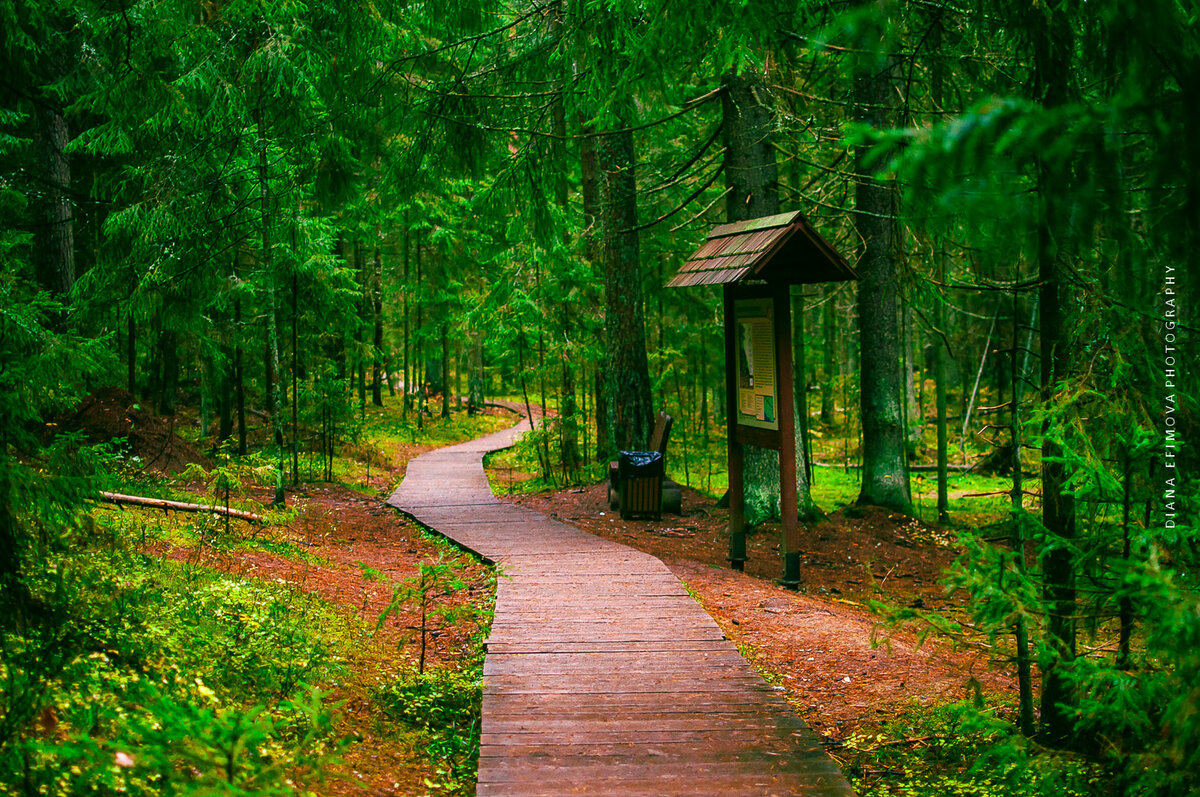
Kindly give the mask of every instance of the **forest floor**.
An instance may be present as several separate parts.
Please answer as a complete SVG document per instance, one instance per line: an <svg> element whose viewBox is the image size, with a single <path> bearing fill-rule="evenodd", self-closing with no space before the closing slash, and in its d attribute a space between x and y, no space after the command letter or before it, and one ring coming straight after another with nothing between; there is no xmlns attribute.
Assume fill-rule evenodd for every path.
<svg viewBox="0 0 1200 797"><path fill-rule="evenodd" d="M843 743L851 733L870 732L913 708L967 699L979 693L1013 693L1016 678L982 637L931 635L919 645L919 627L882 629L879 611L915 609L952 619L965 617L964 594L947 594L940 581L957 553L951 535L938 527L875 508L847 508L804 530L801 557L802 590L789 592L772 581L781 571L778 527L764 526L749 535L746 573L728 568L727 514L710 498L685 488L682 516L665 515L661 521L624 520L608 509L603 483L586 487L503 497L583 529L660 557L694 594L730 638L824 740L835 759L846 765ZM313 482L287 495L295 520L260 533L269 544L227 550L167 546L159 553L243 576L286 582L323 598L361 626L371 628L391 598L390 584L415 575L421 563L439 560L446 547L384 504L411 458L434 446L396 443L384 446L369 482L357 488ZM421 735L406 732L378 706L378 685L414 666L415 646L402 640L403 627L415 623L411 608L345 653L346 676L338 685L333 699L343 701L339 733L354 740L321 794L413 794L466 791L425 752ZM430 669L463 667L478 652L479 627L471 620L444 627L431 641L428 665ZM456 566L468 589L455 599L485 606L491 582L489 569L464 556ZM500 485L522 477L509 471L490 475ZM267 490L257 490L247 497L268 503ZM273 551L272 545L303 551L304 555Z"/></svg>

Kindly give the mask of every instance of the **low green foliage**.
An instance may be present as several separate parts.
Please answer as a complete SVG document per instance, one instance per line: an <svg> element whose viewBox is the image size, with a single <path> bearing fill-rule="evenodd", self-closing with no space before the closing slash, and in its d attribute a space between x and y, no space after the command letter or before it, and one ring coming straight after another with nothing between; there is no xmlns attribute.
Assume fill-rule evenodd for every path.
<svg viewBox="0 0 1200 797"><path fill-rule="evenodd" d="M419 642L418 671L424 674L430 635L440 634L444 627L475 618L475 606L469 602L456 602L449 598L466 587L456 562L443 554L436 561L419 563L417 575L392 583L392 599L377 618L377 631L391 616L399 619L403 611L412 607L418 614L418 624L407 626L401 638L401 646L415 635ZM363 566L364 577L370 578L369 568Z"/></svg>
<svg viewBox="0 0 1200 797"><path fill-rule="evenodd" d="M426 780L426 787L452 794L469 794L473 792L479 747L479 728L482 697L482 669L479 665L465 669L432 669L422 672L408 672L376 689L375 699L392 719L403 723L419 733L434 764L439 780Z"/></svg>
<svg viewBox="0 0 1200 797"><path fill-rule="evenodd" d="M152 532L119 514L104 515L94 525L93 534L48 557L42 569L27 575L27 584L44 611L37 623L5 630L0 640L0 791L62 794L290 794L315 778L344 744L332 735L333 707L325 705L326 693L311 684L325 683L338 672L336 635L341 624L328 607L306 593L282 584L237 579L183 563L145 556L138 546Z"/></svg>
<svg viewBox="0 0 1200 797"><path fill-rule="evenodd" d="M985 708L978 700L938 707L915 706L876 730L851 733L844 741L845 770L859 795L898 797L1079 797L1104 791L1104 769L1080 757L1043 750L1016 732L1007 713Z"/></svg>
<svg viewBox="0 0 1200 797"><path fill-rule="evenodd" d="M497 494L518 494L533 493L559 489L565 484L591 484L606 477L606 463L592 463L577 469L567 480L560 471L552 471L550 477L544 476L538 447L540 436L527 434L518 439L514 446L486 455L484 462L492 491Z"/></svg>
<svg viewBox="0 0 1200 797"><path fill-rule="evenodd" d="M416 612L417 621L405 627L400 643L402 647L415 635L419 640L420 649L416 669L409 669L375 689L374 697L387 716L417 733L438 777L425 782L429 789L454 794L472 794L477 764L482 696L483 639L489 627L493 608L490 601L480 605L471 600L454 600L455 594L466 588L460 558L462 554L442 540L443 550L435 561L419 563L417 575L392 583L392 599L378 617L377 630L392 616L399 621L402 612ZM474 621L476 630L458 665L426 668L427 645L431 637L450 624L459 624ZM381 581L382 574L360 562L364 580Z"/></svg>

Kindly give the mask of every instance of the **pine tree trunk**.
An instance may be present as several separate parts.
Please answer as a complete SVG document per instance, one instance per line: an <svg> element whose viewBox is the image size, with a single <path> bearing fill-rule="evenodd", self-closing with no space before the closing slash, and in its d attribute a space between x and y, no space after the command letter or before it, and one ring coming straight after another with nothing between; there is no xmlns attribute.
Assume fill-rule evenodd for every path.
<svg viewBox="0 0 1200 797"><path fill-rule="evenodd" d="M402 356L403 360L402 418L407 420L411 399L412 390L410 354L410 324L409 301L410 232L408 226L408 214L406 210L405 215L405 227L403 245L403 267L404 293L402 302L403 330Z"/></svg>
<svg viewBox="0 0 1200 797"><path fill-rule="evenodd" d="M178 354L178 337L175 331L163 329L160 333L158 342L159 354L159 360L162 365L162 375L157 405L157 410L160 415L173 415L176 407L176 397L178 390L180 365Z"/></svg>
<svg viewBox="0 0 1200 797"><path fill-rule="evenodd" d="M764 104L765 86L745 76L731 74L725 77L722 98L725 146L725 174L728 192L726 200L726 221L732 222L779 213L778 176L771 134L773 121L771 109ZM743 513L745 525L750 528L779 515L781 500L778 452L745 444L742 452L743 474Z"/></svg>
<svg viewBox="0 0 1200 797"><path fill-rule="evenodd" d="M601 225L603 232L603 261L605 280L606 384L609 421L609 451L644 448L649 444L653 412L646 345L637 227L635 163L632 131L627 129L625 116L618 119L620 130L601 135L597 148L597 164L601 178Z"/></svg>
<svg viewBox="0 0 1200 797"><path fill-rule="evenodd" d="M425 376L425 343L423 329L423 303L421 299L420 289L422 278L422 252L421 239L419 234L415 246L415 283L417 287L416 300L414 339L413 378L419 382L418 388L416 409L417 415L417 429L423 429L424 417L427 406L427 400Z"/></svg>
<svg viewBox="0 0 1200 797"><path fill-rule="evenodd" d="M906 401L905 417L907 434L906 439L907 449L914 457L918 451L922 437L923 425L917 395L917 382L921 368L917 367L915 354L916 344L916 335L912 321L912 314L906 306L902 316L904 323L903 333L904 353L904 371L903 375Z"/></svg>
<svg viewBox="0 0 1200 797"><path fill-rule="evenodd" d="M376 245L374 252L371 282L371 302L373 326L372 379L372 405L377 406L382 406L382 370L384 343L383 305L382 290L382 264L380 248Z"/></svg>
<svg viewBox="0 0 1200 797"><path fill-rule="evenodd" d="M768 102L767 87L761 76L729 74L723 81L722 107L725 139L725 170L728 192L726 203L727 221L731 222L779 214L778 177L772 132L774 112ZM779 455L777 451L746 445L743 454L744 513L746 525L751 527L780 515L781 508ZM813 508L809 490L803 433L797 423L796 465L798 504L802 518L811 516ZM792 396L798 408L799 398Z"/></svg>
<svg viewBox="0 0 1200 797"><path fill-rule="evenodd" d="M935 332L934 339L934 363L937 454L937 507L939 523L949 522L948 492L947 370L948 338L945 294L947 253L942 235L935 237L936 274L938 283L938 294L935 298L934 315ZM945 109L945 64L943 58L934 61L931 77L931 93L935 108L939 113ZM945 20L940 12L933 21L930 46L933 52L940 52L942 46ZM1018 446L1015 455L1019 461L1020 451Z"/></svg>
<svg viewBox="0 0 1200 797"><path fill-rule="evenodd" d="M55 297L65 299L75 282L74 229L73 209L70 201L71 179L70 161L66 149L70 139L68 126L62 109L55 98L42 96L34 104L35 133L34 144L40 180L43 188L39 195L40 223L37 228L34 247L38 282Z"/></svg>
<svg viewBox="0 0 1200 797"><path fill-rule="evenodd" d="M1014 289L1012 302L1013 312L1012 357L1010 363L1013 389L1012 410L1010 415L1012 454L1011 462L1012 486L1010 497L1012 516L1012 543L1017 571L1023 575L1025 571L1026 550L1025 533L1026 518L1024 506L1022 447L1024 442L1021 421L1023 375L1018 365L1020 320L1019 307L1019 293ZM1014 634L1018 680L1018 723L1023 735L1032 736L1034 732L1032 673L1027 627L1024 616L1018 615L1014 624Z"/></svg>
<svg viewBox="0 0 1200 797"><path fill-rule="evenodd" d="M576 394L572 365L574 354L570 305L576 287L569 277L563 277L560 283L560 307L562 328L560 424L560 443L561 465L566 479L580 467ZM568 166L565 145L567 130L561 86L553 99L551 110L555 138L553 142L555 161L559 166L555 188L556 201L561 211L565 214L569 206ZM565 10L562 0L554 4L551 26L551 33L557 33L562 26ZM570 233L564 230L563 243L570 246Z"/></svg>
<svg viewBox="0 0 1200 797"><path fill-rule="evenodd" d="M449 356L448 329L448 321L443 321L441 328L441 352L442 370L440 382L442 397L441 418L446 419L450 418L450 405L449 372L450 365Z"/></svg>
<svg viewBox="0 0 1200 797"><path fill-rule="evenodd" d="M242 323L240 299L235 299L234 306L234 332L238 336L234 352L234 365L238 436L237 454L244 456L247 452L247 434L245 416L245 388L244 359L243 348L241 342Z"/></svg>
<svg viewBox="0 0 1200 797"><path fill-rule="evenodd" d="M273 506L285 506L285 447L283 430L282 381L279 377L280 357L278 326L278 301L276 279L271 246L271 228L272 220L265 119L262 104L265 100L262 72L258 74L259 105L256 109L259 153L258 173L261 204L261 256L268 301L266 316L268 364L267 396L274 441L276 460L275 489Z"/></svg>
<svg viewBox="0 0 1200 797"><path fill-rule="evenodd" d="M934 345L936 392L937 480L937 505L939 522L944 523L949 522L948 497L948 474L947 383L946 319L945 298L939 294L935 300L935 323L937 327L937 334ZM946 255L943 243L939 240L937 256L938 280L940 284L945 284L945 267Z"/></svg>
<svg viewBox="0 0 1200 797"><path fill-rule="evenodd" d="M909 482L905 459L905 441L900 374L896 248L895 189L891 182L870 177L871 169L866 163L867 147L860 147L856 153L856 173L861 175L857 184L855 226L865 245L859 264L858 309L860 333L860 394L863 442L862 449L862 487L856 503L881 506L908 514L912 512ZM892 124L894 60L890 57L855 80L860 119L876 129L888 129Z"/></svg>
<svg viewBox="0 0 1200 797"><path fill-rule="evenodd" d="M602 257L602 237L600 233L601 195L600 177L597 162L597 150L593 127L583 125L582 130L581 149L581 195L584 218L584 256L594 272L600 268ZM609 444L610 440L605 380L605 367L596 368L592 382L593 398L593 414L595 419L596 433L595 458L600 462L610 454ZM600 308L593 308L598 315ZM605 344L601 340L600 349Z"/></svg>
<svg viewBox="0 0 1200 797"><path fill-rule="evenodd" d="M229 440L233 431L233 408L234 374L233 352L228 343L222 343L220 347L219 366L219 376L217 383L218 442L223 443Z"/></svg>
<svg viewBox="0 0 1200 797"><path fill-rule="evenodd" d="M292 391L291 422L291 441L293 476L293 485L298 487L300 482L299 469L299 461L300 433L298 407L298 385L300 370L298 343L299 295L297 270L293 269L291 283L291 296L292 300L291 315ZM293 252L296 248L293 229Z"/></svg>
<svg viewBox="0 0 1200 797"><path fill-rule="evenodd" d="M1043 597L1047 605L1047 653L1042 663L1041 731L1048 744L1067 746L1077 744L1071 712L1078 699L1062 669L1070 665L1076 654L1076 572L1073 542L1077 532L1074 499L1069 490L1070 471L1061 460L1064 451L1051 434L1045 436L1042 448L1042 521L1052 547L1043 556ZM1054 402L1056 382L1068 378L1072 370L1064 307L1071 300L1063 285L1069 272L1060 255L1066 223L1058 203L1068 183L1067 166L1058 159L1042 159L1038 166L1037 189L1041 205L1037 239L1037 258L1041 287L1038 301L1041 314L1041 378L1043 402ZM1065 11L1049 12L1049 19L1039 11L1031 20L1035 67L1035 96L1048 108L1062 107L1067 101L1072 42L1071 27Z"/></svg>
<svg viewBox="0 0 1200 797"><path fill-rule="evenodd" d="M838 373L838 361L836 351L835 296L834 288L827 288L822 310L823 356L823 378L821 384L821 402L820 419L822 426L828 427L833 423L834 409L834 388Z"/></svg>

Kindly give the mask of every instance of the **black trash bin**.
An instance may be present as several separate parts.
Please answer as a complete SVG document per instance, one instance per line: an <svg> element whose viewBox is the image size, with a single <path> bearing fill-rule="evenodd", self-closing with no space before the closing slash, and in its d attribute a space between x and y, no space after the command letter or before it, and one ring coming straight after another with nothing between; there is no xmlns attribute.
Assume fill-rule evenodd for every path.
<svg viewBox="0 0 1200 797"><path fill-rule="evenodd" d="M662 454L656 451L621 451L618 459L619 493L619 511L622 518L645 517L661 518L662 502L661 492L664 475L664 462Z"/></svg>

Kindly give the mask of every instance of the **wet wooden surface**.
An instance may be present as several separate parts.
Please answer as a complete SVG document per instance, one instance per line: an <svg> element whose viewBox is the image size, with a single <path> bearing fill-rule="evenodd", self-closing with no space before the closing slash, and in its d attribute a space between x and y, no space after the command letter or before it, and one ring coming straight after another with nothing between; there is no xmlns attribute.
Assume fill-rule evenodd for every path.
<svg viewBox="0 0 1200 797"><path fill-rule="evenodd" d="M500 567L495 614L485 657L478 795L844 795L854 793L817 738L743 658L659 559L492 497L482 466L483 453L507 446L529 423L523 422L512 429L412 459L404 480L387 502Z"/></svg>

